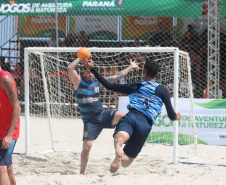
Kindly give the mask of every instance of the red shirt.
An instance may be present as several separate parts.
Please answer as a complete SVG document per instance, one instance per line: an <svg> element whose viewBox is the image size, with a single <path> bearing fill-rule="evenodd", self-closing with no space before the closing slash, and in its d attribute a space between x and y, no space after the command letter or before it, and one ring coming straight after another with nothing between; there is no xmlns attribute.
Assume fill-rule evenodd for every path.
<svg viewBox="0 0 226 185"><path fill-rule="evenodd" d="M11 125L11 121L12 117L13 109L11 105L7 95L5 91L1 88L1 84L0 86L0 140L3 140L8 133L9 130ZM15 129L13 135L12 139L14 140L19 138L20 122L20 118L19 118ZM2 70L0 70L0 81L1 83L1 78L3 75L7 75L11 77L13 80L15 91L17 95L16 81L15 83L15 81L10 73L6 71Z"/></svg>

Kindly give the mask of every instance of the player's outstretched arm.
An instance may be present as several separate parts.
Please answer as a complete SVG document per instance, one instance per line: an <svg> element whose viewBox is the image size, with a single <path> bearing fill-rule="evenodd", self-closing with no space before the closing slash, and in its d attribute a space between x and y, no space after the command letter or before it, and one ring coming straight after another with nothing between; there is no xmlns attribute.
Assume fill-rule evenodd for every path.
<svg viewBox="0 0 226 185"><path fill-rule="evenodd" d="M129 94L133 92L138 90L139 89L141 85L139 83L135 83L119 84L114 84L109 82L95 70L93 60L89 61L85 60L87 61L83 61L84 66L93 73L98 81L106 88L113 91L126 94Z"/></svg>
<svg viewBox="0 0 226 185"><path fill-rule="evenodd" d="M130 58L130 66L129 66L123 70L112 76L106 77L104 78L106 79L110 82L113 83L111 82L115 82L119 80L128 74L131 70L135 69L139 69L139 67L137 63L135 62L137 61L132 61Z"/></svg>
<svg viewBox="0 0 226 185"><path fill-rule="evenodd" d="M175 120L180 120L181 118L181 117L180 113L175 113L175 112L172 106L170 98L170 95L167 89L166 88L162 86L158 86L156 89L156 95L160 97L161 97L161 98L163 101L165 105L169 119L174 121Z"/></svg>
<svg viewBox="0 0 226 185"><path fill-rule="evenodd" d="M76 91L81 81L81 79L80 75L78 75L77 71L75 69L79 63L80 61L80 60L78 57L77 59L72 62L72 63L68 65L67 69L68 71L68 75L70 80L73 84L74 86L74 88Z"/></svg>
<svg viewBox="0 0 226 185"><path fill-rule="evenodd" d="M8 149L10 146L12 141L12 137L18 121L20 112L20 107L16 92L14 87L14 83L12 78L10 76L6 75L4 75L1 79L1 80L0 84L2 88L5 92L8 98L13 109L11 121L11 125L8 132L7 136L3 139L2 146L3 149Z"/></svg>

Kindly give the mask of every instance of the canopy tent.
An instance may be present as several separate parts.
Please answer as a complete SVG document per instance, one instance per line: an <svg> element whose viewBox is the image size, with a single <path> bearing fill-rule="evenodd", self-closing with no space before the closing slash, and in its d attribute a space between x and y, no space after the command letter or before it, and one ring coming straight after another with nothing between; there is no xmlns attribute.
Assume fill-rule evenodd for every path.
<svg viewBox="0 0 226 185"><path fill-rule="evenodd" d="M114 15L127 16L142 16L165 17L193 17L200 18L202 15L203 0L138 0L131 0L127 1L121 0L73 0L75 1L58 0L57 11L58 15L101 15L110 16ZM55 15L55 0L10 0L1 0L0 7L0 14L5 15L38 15Z"/></svg>

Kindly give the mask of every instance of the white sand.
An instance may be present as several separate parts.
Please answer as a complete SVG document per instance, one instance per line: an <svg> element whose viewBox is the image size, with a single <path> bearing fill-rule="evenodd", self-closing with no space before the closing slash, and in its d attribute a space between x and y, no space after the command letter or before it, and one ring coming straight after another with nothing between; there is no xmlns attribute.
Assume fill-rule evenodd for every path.
<svg viewBox="0 0 226 185"><path fill-rule="evenodd" d="M56 138L63 139L61 133L66 133L69 137L76 136L77 142L75 146L76 150L72 152L60 152L38 153L33 153L29 156L22 155L25 151L24 143L25 139L24 134L25 130L24 123L24 119L22 116L21 123L21 136L17 144L14 152L22 154L13 156L14 171L18 185L151 185L209 185L226 185L226 146L216 146L198 145L199 156L195 159L190 159L186 161L197 163L206 163L210 165L190 164L184 164L180 163L175 166L172 162L172 157L168 157L163 155L159 156L149 156L139 155L132 165L127 168L123 168L121 167L117 173L112 174L108 171L111 163L115 155L102 151L112 149L112 144L102 145L100 141L96 141L96 145L94 145L92 150L85 175L79 175L80 161L80 151L82 143L81 139L82 133L82 124L80 120L74 120L73 124L79 126L79 130L73 131L73 125L68 127L64 126L63 127L57 126L58 130L54 137ZM31 134L33 151L38 150L48 144L45 134L40 133L39 129L43 130L47 130L46 125L42 121L38 121L38 123L32 122ZM169 147L167 146L161 146L161 153L168 153ZM156 149L149 144L145 144L144 149L151 146L151 151ZM105 135L101 140L108 142ZM72 139L66 143L70 146L72 143ZM108 139L112 141L111 133ZM217 166L217 164L222 164L225 166ZM72 130L72 134L68 132ZM60 143L58 139L56 143Z"/></svg>

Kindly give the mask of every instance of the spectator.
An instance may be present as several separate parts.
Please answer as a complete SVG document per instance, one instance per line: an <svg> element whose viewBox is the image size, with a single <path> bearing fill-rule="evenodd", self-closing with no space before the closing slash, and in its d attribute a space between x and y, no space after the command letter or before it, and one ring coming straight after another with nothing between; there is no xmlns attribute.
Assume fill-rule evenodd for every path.
<svg viewBox="0 0 226 185"><path fill-rule="evenodd" d="M30 92L33 97L34 97L36 90L37 82L40 81L40 78L39 78L34 66L34 63L32 63L29 67L29 72ZM24 73L20 81L21 93L21 100L24 100Z"/></svg>
<svg viewBox="0 0 226 185"><path fill-rule="evenodd" d="M19 91L21 92L24 90L21 90L21 80L23 77L23 68L21 64L22 63L18 63L17 62L16 67L12 74L14 78L15 82L16 80L17 86ZM22 95L18 94L19 100L20 98L20 96Z"/></svg>
<svg viewBox="0 0 226 185"><path fill-rule="evenodd" d="M71 82L69 80L67 72L66 72L59 67L59 75L61 90L60 94L62 101L68 100L70 98L67 95L67 89L70 89L71 87ZM53 87L57 89L58 81L58 70L57 66L55 66L55 70L47 77L47 83L49 88L52 86ZM54 94L55 93L50 90L52 89L49 89L50 94L51 97L52 93Z"/></svg>
<svg viewBox="0 0 226 185"><path fill-rule="evenodd" d="M203 60L203 61L207 61L207 54L208 40L208 31L206 28L200 36L201 41L200 44L200 54Z"/></svg>
<svg viewBox="0 0 226 185"><path fill-rule="evenodd" d="M46 46L47 47L57 47L56 33L54 31L51 36L51 39L47 41Z"/></svg>
<svg viewBox="0 0 226 185"><path fill-rule="evenodd" d="M20 83L20 81L23 75L23 69L21 63L16 63L16 65L15 69L13 73L13 76L16 82L19 83Z"/></svg>
<svg viewBox="0 0 226 185"><path fill-rule="evenodd" d="M76 42L76 40L73 34L72 33L68 33L66 38L65 38L63 43L62 44L63 47L73 47Z"/></svg>
<svg viewBox="0 0 226 185"><path fill-rule="evenodd" d="M156 31L152 37L150 38L149 43L150 46L161 46L161 47L165 46L167 39L168 41L171 37L163 28L162 22L160 22L162 21L158 22Z"/></svg>
<svg viewBox="0 0 226 185"><path fill-rule="evenodd" d="M78 37L78 42L80 43L78 43L80 47L90 47L91 45L91 43L85 33L85 31L81 31L80 34L79 39Z"/></svg>
<svg viewBox="0 0 226 185"><path fill-rule="evenodd" d="M135 39L134 43L134 47L140 47L141 45L139 41L139 39Z"/></svg>
<svg viewBox="0 0 226 185"><path fill-rule="evenodd" d="M184 51L187 51L189 54L191 61L191 65L195 72L196 73L192 76L194 77L197 77L197 79L200 79L201 73L201 68L203 64L203 61L201 57L199 51L200 53L199 43L196 35L197 35L194 30L192 26L190 26L192 25L188 26L188 30L185 33L183 37L179 42L179 48Z"/></svg>

